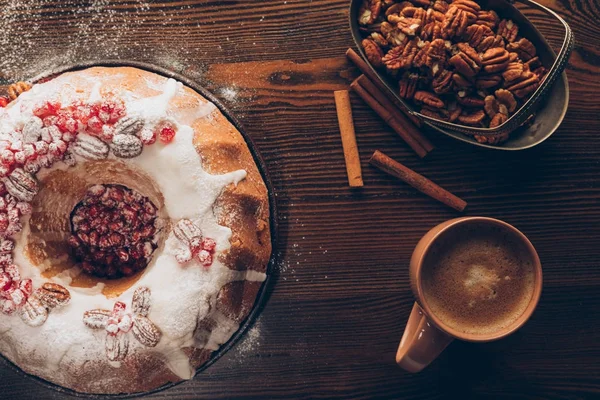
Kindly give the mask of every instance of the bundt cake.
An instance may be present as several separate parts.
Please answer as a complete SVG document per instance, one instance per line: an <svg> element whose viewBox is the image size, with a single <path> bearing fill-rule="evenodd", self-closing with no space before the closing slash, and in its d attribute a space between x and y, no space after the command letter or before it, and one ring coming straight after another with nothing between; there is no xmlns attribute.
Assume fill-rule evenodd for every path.
<svg viewBox="0 0 600 400"><path fill-rule="evenodd" d="M34 86L0 111L0 352L22 370L53 383L79 392L103 394L136 393L193 377L197 368L235 333L252 308L265 279L271 251L268 191L242 135L211 102L176 80L133 67L94 67L65 73Z"/></svg>

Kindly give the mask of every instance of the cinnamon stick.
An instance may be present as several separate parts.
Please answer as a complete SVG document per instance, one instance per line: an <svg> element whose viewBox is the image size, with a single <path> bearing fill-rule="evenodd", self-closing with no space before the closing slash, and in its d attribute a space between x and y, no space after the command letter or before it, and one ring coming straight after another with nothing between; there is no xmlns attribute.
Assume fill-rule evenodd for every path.
<svg viewBox="0 0 600 400"><path fill-rule="evenodd" d="M406 131L394 116L394 115L382 106L373 96L368 93L366 89L361 86L359 82L356 80L351 84L351 88L388 124L415 152L418 156L422 158L426 156L428 152L425 148L410 135Z"/></svg>
<svg viewBox="0 0 600 400"><path fill-rule="evenodd" d="M365 75L384 93L388 93L388 89L383 85L376 74L359 55L353 49L349 48L346 53L347 58ZM420 119L409 113L405 106L396 99L386 94L399 110L400 110L418 127L422 127L422 122Z"/></svg>
<svg viewBox="0 0 600 400"><path fill-rule="evenodd" d="M410 135L428 152L433 150L434 146L405 115L398 110L385 94L380 91L372 81L368 79L365 75L361 75L358 79L359 84L364 88L387 110L388 110L401 125L406 132Z"/></svg>
<svg viewBox="0 0 600 400"><path fill-rule="evenodd" d="M363 187L362 174L360 162L360 158L357 146L349 94L348 90L334 91L335 101L343 148L349 184L352 187Z"/></svg>
<svg viewBox="0 0 600 400"><path fill-rule="evenodd" d="M468 203L442 188L430 180L412 170L387 156L379 151L375 151L369 162L372 165L391 175L396 177L407 183L416 189L460 212L466 208Z"/></svg>

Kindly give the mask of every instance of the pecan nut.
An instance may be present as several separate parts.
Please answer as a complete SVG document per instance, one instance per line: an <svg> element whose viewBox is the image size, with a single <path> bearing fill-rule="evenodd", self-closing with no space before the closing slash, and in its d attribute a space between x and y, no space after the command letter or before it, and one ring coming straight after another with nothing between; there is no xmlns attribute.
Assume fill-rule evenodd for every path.
<svg viewBox="0 0 600 400"><path fill-rule="evenodd" d="M369 25L376 21L380 14L382 6L381 0L363 0L363 1L359 10L359 25Z"/></svg>
<svg viewBox="0 0 600 400"><path fill-rule="evenodd" d="M406 99L411 99L413 98L419 83L419 75L415 73L406 73L400 81L399 84L399 97Z"/></svg>
<svg viewBox="0 0 600 400"><path fill-rule="evenodd" d="M512 20L508 20L504 19L505 20L500 21L499 26L498 24L497 34L505 38L508 43L514 42L518 34L518 27Z"/></svg>
<svg viewBox="0 0 600 400"><path fill-rule="evenodd" d="M498 85L502 82L502 78L500 74L496 74L492 75L488 75L478 76L475 82L475 87L478 89L487 89L492 88Z"/></svg>
<svg viewBox="0 0 600 400"><path fill-rule="evenodd" d="M437 39L443 39L442 24L439 22L429 22L421 29L420 38L424 40L429 40L431 41Z"/></svg>
<svg viewBox="0 0 600 400"><path fill-rule="evenodd" d="M106 336L105 347L106 355L110 361L121 361L125 359L127 355L129 348L129 339L126 333L120 331L115 334L109 334Z"/></svg>
<svg viewBox="0 0 600 400"><path fill-rule="evenodd" d="M521 60L526 61L530 60L536 56L536 48L527 38L522 38L515 42L509 43L506 47L508 51L517 53Z"/></svg>
<svg viewBox="0 0 600 400"><path fill-rule="evenodd" d="M379 45L375 41L371 39L363 39L361 43L366 55L368 60L374 67L378 68L383 66L382 59L384 55L383 51Z"/></svg>
<svg viewBox="0 0 600 400"><path fill-rule="evenodd" d="M483 108L484 104L484 100L481 98L472 95L468 95L466 91L459 91L456 95L456 101L460 104L466 107L475 108Z"/></svg>
<svg viewBox="0 0 600 400"><path fill-rule="evenodd" d="M468 26L475 20L476 16L469 12L458 8L453 4L449 8L445 15L445 20L442 28L444 36L447 38L451 38L455 36L460 36L464 35Z"/></svg>
<svg viewBox="0 0 600 400"><path fill-rule="evenodd" d="M44 306L50 309L68 304L71 298L70 292L64 287L60 285L53 283L47 282L42 285L42 287L37 289L35 293Z"/></svg>
<svg viewBox="0 0 600 400"><path fill-rule="evenodd" d="M509 133L502 133L504 134L494 135L475 135L474 137L479 143L495 145L503 142L507 140L509 136Z"/></svg>
<svg viewBox="0 0 600 400"><path fill-rule="evenodd" d="M499 89L495 91L495 96L499 103L505 105L509 112L512 113L516 110L517 105L517 101L515 99L513 95L510 91L503 89Z"/></svg>
<svg viewBox="0 0 600 400"><path fill-rule="evenodd" d="M107 327L109 318L111 317L112 311L103 309L95 309L93 310L85 311L83 317L83 321L85 325L91 328L96 329L101 329Z"/></svg>
<svg viewBox="0 0 600 400"><path fill-rule="evenodd" d="M449 5L445 0L435 0L432 6L432 10L433 8L434 10L444 14L448 11Z"/></svg>
<svg viewBox="0 0 600 400"><path fill-rule="evenodd" d="M466 77L473 77L480 71L482 64L480 57L474 49L466 43L459 43L458 45L459 53L458 53L449 59L449 63L454 66L457 71L461 74Z"/></svg>
<svg viewBox="0 0 600 400"><path fill-rule="evenodd" d="M479 25L484 25L489 27L490 29L494 29L498 23L499 19L499 18L496 12L492 10L487 11L481 10L480 10L477 15L477 19L475 23Z"/></svg>
<svg viewBox="0 0 600 400"><path fill-rule="evenodd" d="M132 135L125 135L121 134L114 136L112 141L111 148L114 155L120 158L125 158L127 159L136 157L142 153L143 148L143 144L141 140L137 137Z"/></svg>
<svg viewBox="0 0 600 400"><path fill-rule="evenodd" d="M477 47L476 50L481 53L482 53L491 48L505 47L504 46L504 39L499 35L495 35L493 36L489 36L485 37Z"/></svg>
<svg viewBox="0 0 600 400"><path fill-rule="evenodd" d="M482 123L485 118L486 114L483 110L476 110L476 111L468 113L464 112L458 117L458 121L466 125L474 126L478 126Z"/></svg>
<svg viewBox="0 0 600 400"><path fill-rule="evenodd" d="M20 168L16 168L3 182L8 193L23 202L31 202L39 190L39 184L33 175Z"/></svg>
<svg viewBox="0 0 600 400"><path fill-rule="evenodd" d="M139 117L135 116L127 116L120 119L114 126L114 134L117 135L121 134L126 135L135 135L139 133L144 127L145 123L143 119Z"/></svg>
<svg viewBox="0 0 600 400"><path fill-rule="evenodd" d="M144 316L136 315L134 319L134 324L132 328L132 332L135 338L143 345L147 347L155 347L159 342L162 336L162 332L151 320Z"/></svg>
<svg viewBox="0 0 600 400"><path fill-rule="evenodd" d="M78 135L76 140L71 147L72 152L77 155L83 158L90 160L102 160L108 157L109 151L109 146L101 140L99 138L82 133Z"/></svg>
<svg viewBox="0 0 600 400"><path fill-rule="evenodd" d="M403 46L407 43L409 39L408 39L407 35L400 31L398 28L387 22L383 22L381 25L381 33L385 38L390 46L394 47L399 46Z"/></svg>
<svg viewBox="0 0 600 400"><path fill-rule="evenodd" d="M447 93L451 90L453 83L453 75L449 70L444 69L433 79L432 84L433 91L437 94L442 94Z"/></svg>
<svg viewBox="0 0 600 400"><path fill-rule="evenodd" d="M23 306L21 307L20 314L21 319L28 325L34 327L40 326L47 320L48 316L48 311L37 296L31 294Z"/></svg>
<svg viewBox="0 0 600 400"><path fill-rule="evenodd" d="M509 52L500 46L496 48L492 48L486 51L481 57L484 72L491 74L495 73L499 73L505 70L509 63Z"/></svg>
<svg viewBox="0 0 600 400"><path fill-rule="evenodd" d="M464 38L468 43L471 47L476 48L480 45L485 38L489 37L494 35L493 31L486 25L481 25L475 24L468 27L465 32Z"/></svg>
<svg viewBox="0 0 600 400"><path fill-rule="evenodd" d="M151 292L149 288L145 287L140 287L135 290L132 301L132 309L134 313L147 318L149 311L151 302L150 300L151 296Z"/></svg>
<svg viewBox="0 0 600 400"><path fill-rule="evenodd" d="M404 47L396 47L392 49L384 56L382 60L386 67L390 70L396 70L404 68L409 68L412 64L413 60L419 49L418 48L414 40L408 42Z"/></svg>
<svg viewBox="0 0 600 400"><path fill-rule="evenodd" d="M404 33L409 36L415 36L417 32L423 23L422 19L416 18L400 17L397 23L397 27Z"/></svg>
<svg viewBox="0 0 600 400"><path fill-rule="evenodd" d="M456 88L463 89L471 87L473 84L472 78L467 78L458 73L454 73L453 75L452 73L452 79L454 83Z"/></svg>
<svg viewBox="0 0 600 400"><path fill-rule="evenodd" d="M181 219L173 228L173 232L176 237L181 241L186 244L190 243L193 239L198 238L202 239L202 233L199 227L190 220L186 219Z"/></svg>
<svg viewBox="0 0 600 400"><path fill-rule="evenodd" d="M425 91L417 91L414 96L414 99L417 103L424 104L431 107L440 109L445 107L444 102L436 95L432 93Z"/></svg>
<svg viewBox="0 0 600 400"><path fill-rule="evenodd" d="M495 128L501 125L508 120L508 116L506 114L502 113L498 113L493 117L491 118L489 126L491 128Z"/></svg>

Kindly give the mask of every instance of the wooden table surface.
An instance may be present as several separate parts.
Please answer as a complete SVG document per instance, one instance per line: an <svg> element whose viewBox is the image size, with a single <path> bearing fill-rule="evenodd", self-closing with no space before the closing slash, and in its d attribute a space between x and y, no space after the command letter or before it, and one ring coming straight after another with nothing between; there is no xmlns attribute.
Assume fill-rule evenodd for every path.
<svg viewBox="0 0 600 400"><path fill-rule="evenodd" d="M272 176L280 213L279 262L266 307L245 339L212 366L191 381L148 398L404 398L528 398L600 398L600 84L599 5L597 1L541 1L568 19L578 41L567 69L570 87L570 107L562 126L549 140L533 149L520 152L500 152L477 148L431 133L437 148L427 160L421 160L355 96L352 101L366 187L352 191L347 184L332 91L346 88L358 72L344 59L345 50L353 45L347 22L348 0L175 1L171 2L22 0L0 2L1 77L7 81L30 77L51 66L84 60L127 59L150 62L183 73L213 91L238 116L257 143ZM408 284L408 259L419 238L431 227L458 214L367 165L368 157L378 148L470 202L466 214L497 217L515 225L530 237L540 254L544 272L544 288L539 308L523 329L506 340L480 345L454 342L430 368L414 376L395 366L395 351L414 300ZM0 399L65 397L0 365ZM561 34L553 24L541 23L542 32L555 39Z"/></svg>

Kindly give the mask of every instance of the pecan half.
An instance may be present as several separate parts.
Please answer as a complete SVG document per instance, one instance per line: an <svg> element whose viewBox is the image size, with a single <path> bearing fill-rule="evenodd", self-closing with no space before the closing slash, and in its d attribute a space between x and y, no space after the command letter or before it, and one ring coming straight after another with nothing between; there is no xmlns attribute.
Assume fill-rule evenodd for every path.
<svg viewBox="0 0 600 400"><path fill-rule="evenodd" d="M462 89L472 87L473 83L470 78L466 78L460 74L459 73L455 73L452 75L452 79L456 87L457 88Z"/></svg>
<svg viewBox="0 0 600 400"><path fill-rule="evenodd" d="M541 62L539 59L539 57L535 56L537 57L534 57L523 63L530 67L528 68L532 71L541 66L542 66Z"/></svg>
<svg viewBox="0 0 600 400"><path fill-rule="evenodd" d="M100 139L83 133L78 135L75 142L71 147L73 153L88 160L93 160L98 161L107 158L109 153L109 146Z"/></svg>
<svg viewBox="0 0 600 400"><path fill-rule="evenodd" d="M457 102L453 101L450 101L448 105L448 118L449 122L453 122L456 121L461 114L462 112L462 108Z"/></svg>
<svg viewBox="0 0 600 400"><path fill-rule="evenodd" d="M423 26L425 24L426 20L427 13L426 12L423 8L417 7L407 7L402 10L400 14L402 17L415 19L420 21L420 26Z"/></svg>
<svg viewBox="0 0 600 400"><path fill-rule="evenodd" d="M484 104L484 99L472 95L468 95L465 91L459 91L456 95L456 101L460 104L466 107L475 108L483 108Z"/></svg>
<svg viewBox="0 0 600 400"><path fill-rule="evenodd" d="M414 96L414 100L418 103L424 104L431 107L441 109L446 105L444 103L439 97L432 93L424 91L417 91Z"/></svg>
<svg viewBox="0 0 600 400"><path fill-rule="evenodd" d="M48 311L37 296L31 295L24 304L21 308L20 313L21 319L28 325L34 327L40 326L47 320L48 316Z"/></svg>
<svg viewBox="0 0 600 400"><path fill-rule="evenodd" d="M396 47L392 49L384 56L382 60L386 67L390 70L397 70L403 68L410 68L413 60L419 49L414 41L409 41L405 46L401 47Z"/></svg>
<svg viewBox="0 0 600 400"><path fill-rule="evenodd" d="M451 5L469 13L473 14L476 16L481 9L481 8L475 1L467 0L454 0ZM473 20L475 20L475 17L473 17Z"/></svg>
<svg viewBox="0 0 600 400"><path fill-rule="evenodd" d="M93 310L85 311L83 317L83 321L85 325L91 328L96 329L101 329L106 327L108 323L108 319L111 317L112 311L103 309L95 309Z"/></svg>
<svg viewBox="0 0 600 400"><path fill-rule="evenodd" d="M443 22L445 18L445 12L439 12L432 8L428 8L426 12L425 22L427 23L434 22Z"/></svg>
<svg viewBox="0 0 600 400"><path fill-rule="evenodd" d="M499 19L499 18L495 11L491 10L488 11L480 10L477 15L477 19L475 23L479 25L485 25L489 27L490 29L494 29L498 23Z"/></svg>
<svg viewBox="0 0 600 400"><path fill-rule="evenodd" d="M134 319L134 324L132 328L132 332L135 338L143 345L147 347L155 347L159 342L162 336L162 332L160 330L151 320L146 317L140 315L136 315Z"/></svg>
<svg viewBox="0 0 600 400"><path fill-rule="evenodd" d="M477 47L477 51L482 53L491 48L495 48L504 47L504 42L503 38L499 35L495 35L493 36L489 36L485 37Z"/></svg>
<svg viewBox="0 0 600 400"><path fill-rule="evenodd" d="M425 8L429 7L430 3L430 0L411 0L413 4L420 7Z"/></svg>
<svg viewBox="0 0 600 400"><path fill-rule="evenodd" d="M53 283L47 282L42 285L42 287L37 289L35 293L44 306L50 309L68 304L71 298L70 292L64 287L60 285Z"/></svg>
<svg viewBox="0 0 600 400"><path fill-rule="evenodd" d="M383 66L382 59L384 55L383 51L379 45L375 41L371 39L363 39L361 44L369 62L375 67L378 68Z"/></svg>
<svg viewBox="0 0 600 400"><path fill-rule="evenodd" d="M381 33L392 47L400 46L404 46L409 40L406 34L402 33L398 28L387 22L383 22L381 25Z"/></svg>
<svg viewBox="0 0 600 400"><path fill-rule="evenodd" d="M106 336L105 347L106 355L110 361L120 361L124 360L127 355L129 347L129 339L125 332L119 332L116 334L109 334Z"/></svg>
<svg viewBox="0 0 600 400"><path fill-rule="evenodd" d="M420 38L424 40L432 40L439 39L443 38L442 25L440 22L429 22L421 29Z"/></svg>
<svg viewBox="0 0 600 400"><path fill-rule="evenodd" d="M478 89L488 89L494 87L498 85L502 82L502 78L500 75L496 74L494 75L488 75L478 76L475 82L475 87Z"/></svg>
<svg viewBox="0 0 600 400"><path fill-rule="evenodd" d="M411 99L413 98L417 88L419 80L419 75L415 73L410 73L406 72L402 78L399 83L399 97L406 99Z"/></svg>
<svg viewBox="0 0 600 400"><path fill-rule="evenodd" d="M144 317L147 317L150 307L151 302L150 300L151 296L151 292L149 288L145 287L140 287L135 290L132 301L132 311L136 314L140 315Z"/></svg>
<svg viewBox="0 0 600 400"><path fill-rule="evenodd" d="M517 104L517 103L513 95L510 91L503 89L499 89L495 91L495 96L499 103L504 104L510 113L514 112L516 110Z"/></svg>
<svg viewBox="0 0 600 400"><path fill-rule="evenodd" d="M110 147L114 154L116 156L120 158L132 158L136 157L142 153L143 149L143 144L141 140L137 137L132 135L126 135L120 134L114 136Z"/></svg>
<svg viewBox="0 0 600 400"><path fill-rule="evenodd" d="M31 202L39 190L39 184L35 177L21 168L16 168L11 173L3 182L8 193L20 200L26 202Z"/></svg>
<svg viewBox="0 0 600 400"><path fill-rule="evenodd" d="M416 18L400 17L397 23L397 27L404 33L409 36L415 36L419 28L423 25L423 20Z"/></svg>
<svg viewBox="0 0 600 400"><path fill-rule="evenodd" d="M433 8L434 10L445 14L448 11L449 5L445 0L435 0L435 1L432 6L432 10Z"/></svg>
<svg viewBox="0 0 600 400"><path fill-rule="evenodd" d="M446 38L451 38L455 36L462 36L465 32L467 28L476 18L475 14L464 10L457 7L453 4L449 8L445 15L446 18L444 22L443 28L443 32Z"/></svg>
<svg viewBox="0 0 600 400"><path fill-rule="evenodd" d="M483 69L486 73L497 73L501 72L505 70L509 63L509 55L508 51L500 47L492 48L486 51L481 57Z"/></svg>
<svg viewBox="0 0 600 400"><path fill-rule="evenodd" d="M507 50L513 52L517 53L520 58L524 61L528 61L536 56L536 48L527 38L522 38L517 41L510 43L506 46Z"/></svg>
<svg viewBox="0 0 600 400"><path fill-rule="evenodd" d="M387 47L389 44L387 40L381 33L377 32L372 32L370 35L370 39L374 42L379 46L383 48Z"/></svg>
<svg viewBox="0 0 600 400"><path fill-rule="evenodd" d="M432 118L444 121L449 121L448 111L444 109L432 108L428 106L425 106L421 108L419 112L424 115Z"/></svg>
<svg viewBox="0 0 600 400"><path fill-rule="evenodd" d="M466 77L472 77L476 75L480 70L482 65L480 57L474 49L466 43L459 43L458 46L460 52L450 58L449 63L454 66L459 73Z"/></svg>
<svg viewBox="0 0 600 400"><path fill-rule="evenodd" d="M407 7L413 7L413 4L407 1L403 1L403 2L393 4L388 8L386 9L385 14L386 20L387 18L389 22L389 17L393 15L398 16L399 16L403 9Z"/></svg>
<svg viewBox="0 0 600 400"><path fill-rule="evenodd" d="M433 79L432 84L433 91L437 94L442 94L447 93L451 90L453 83L453 75L449 70L444 69Z"/></svg>
<svg viewBox="0 0 600 400"><path fill-rule="evenodd" d="M529 71L529 67L521 62L511 62L502 74L502 76L506 82L510 82L515 81L518 79L524 74Z"/></svg>
<svg viewBox="0 0 600 400"><path fill-rule="evenodd" d="M373 23L379 16L381 11L382 5L381 0L363 0L363 1L359 10L359 25L368 25Z"/></svg>
<svg viewBox="0 0 600 400"><path fill-rule="evenodd" d="M464 112L458 117L458 121L466 125L474 126L478 126L482 123L485 118L486 114L483 110L477 110L473 112Z"/></svg>
<svg viewBox="0 0 600 400"><path fill-rule="evenodd" d="M475 135L474 138L475 138L477 142L485 144L490 144L494 145L503 142L508 139L509 135L509 133L502 133L504 134L494 135Z"/></svg>
<svg viewBox="0 0 600 400"><path fill-rule="evenodd" d="M464 39L468 42L471 47L476 48L480 45L485 38L490 36L494 36L493 32L488 26L484 25L479 25L475 24L468 27L465 32Z"/></svg>
<svg viewBox="0 0 600 400"><path fill-rule="evenodd" d="M518 27L512 20L508 20L505 19L500 22L496 33L504 38L510 43L514 42L518 34Z"/></svg>
<svg viewBox="0 0 600 400"><path fill-rule="evenodd" d="M494 128L499 126L503 124L503 123L507 121L508 117L506 114L502 113L498 113L493 117L492 118L489 125L490 128Z"/></svg>

